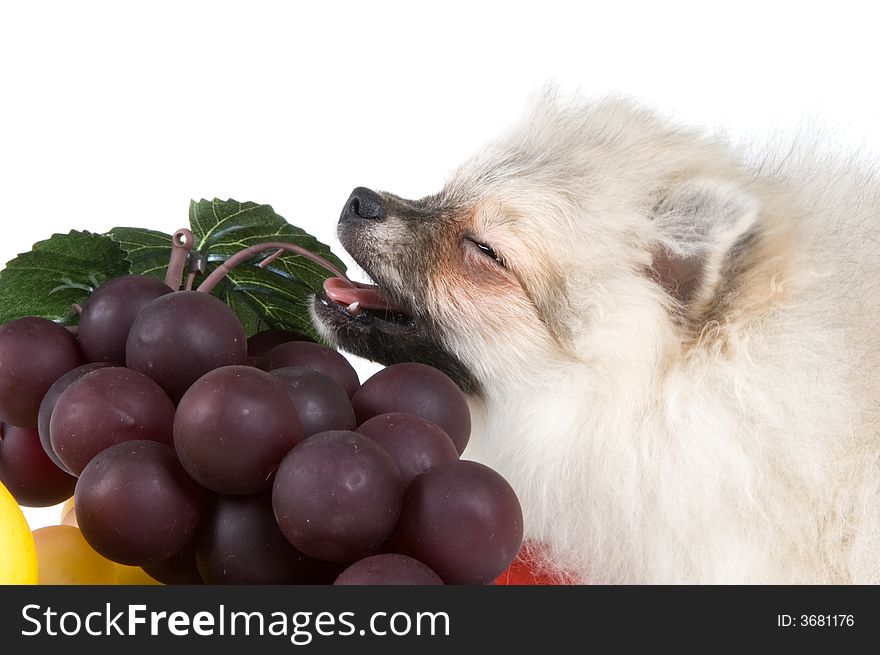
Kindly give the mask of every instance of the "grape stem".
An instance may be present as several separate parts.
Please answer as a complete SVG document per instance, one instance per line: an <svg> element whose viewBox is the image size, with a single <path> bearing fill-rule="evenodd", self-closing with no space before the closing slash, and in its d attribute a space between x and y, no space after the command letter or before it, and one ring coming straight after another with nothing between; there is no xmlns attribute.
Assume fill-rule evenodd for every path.
<svg viewBox="0 0 880 655"><path fill-rule="evenodd" d="M346 280L350 279L343 272L326 259L306 249L296 245L282 242L266 242L245 248L231 256L214 270L197 288L197 292L209 292L236 266L267 250L275 250L257 265L263 269L286 252L298 255L324 268L338 277Z"/></svg>
<svg viewBox="0 0 880 655"><path fill-rule="evenodd" d="M194 236L190 230L183 228L176 231L172 237L172 251L169 259L169 263L166 271L165 284L175 291L180 289L181 283L181 277L186 264L187 258L194 245L195 240Z"/></svg>

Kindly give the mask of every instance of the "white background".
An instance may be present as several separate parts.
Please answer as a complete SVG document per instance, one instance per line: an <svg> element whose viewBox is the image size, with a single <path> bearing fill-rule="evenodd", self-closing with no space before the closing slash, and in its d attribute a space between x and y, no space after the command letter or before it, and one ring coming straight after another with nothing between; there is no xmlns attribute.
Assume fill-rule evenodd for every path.
<svg viewBox="0 0 880 655"><path fill-rule="evenodd" d="M860 147L880 155L880 81L877 22L869 3L745 2L459 2L161 2L32 2L0 4L0 264L51 233L75 228L102 231L121 224L173 231L186 225L189 198L216 197L271 203L282 216L335 246L335 221L350 189L361 184L415 198L436 191L453 167L516 117L528 96L552 79L563 91L598 96L616 92L631 95L682 121L727 133L734 139L762 139L819 124L845 148ZM58 509L26 510L32 528L57 522Z"/></svg>

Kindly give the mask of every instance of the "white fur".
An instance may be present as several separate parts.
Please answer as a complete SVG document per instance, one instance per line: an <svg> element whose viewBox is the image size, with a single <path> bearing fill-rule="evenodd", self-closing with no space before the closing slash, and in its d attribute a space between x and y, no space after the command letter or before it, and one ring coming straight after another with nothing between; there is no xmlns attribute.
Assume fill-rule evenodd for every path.
<svg viewBox="0 0 880 655"><path fill-rule="evenodd" d="M546 564L576 580L597 583L880 583L880 185L869 164L849 157L835 163L806 146L783 157L751 156L698 134L681 130L628 103L613 100L586 107L544 97L518 129L488 147L454 175L445 192L480 207L502 207L481 218L480 229L503 236L505 261L520 278L526 291L498 309L495 319L444 309L451 299L435 298L449 349L473 369L486 397L473 400L475 431L465 456L491 464L511 482L523 504L527 540L542 545ZM701 324L687 326L688 313L643 272L657 248L703 251L709 257L707 303L723 288L721 263L734 240L757 224L778 240L746 294L729 298ZM708 189L710 200L701 211L710 225L682 226L681 217L651 213L690 188Z"/></svg>

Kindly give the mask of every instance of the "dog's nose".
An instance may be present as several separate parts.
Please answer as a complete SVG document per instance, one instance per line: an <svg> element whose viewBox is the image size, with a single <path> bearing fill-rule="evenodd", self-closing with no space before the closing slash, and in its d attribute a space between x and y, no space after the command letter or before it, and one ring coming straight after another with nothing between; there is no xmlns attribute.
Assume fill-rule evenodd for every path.
<svg viewBox="0 0 880 655"><path fill-rule="evenodd" d="M356 219L379 220L384 219L386 215L383 201L380 195L374 191L364 187L357 187L353 191L346 203L341 215L340 221Z"/></svg>

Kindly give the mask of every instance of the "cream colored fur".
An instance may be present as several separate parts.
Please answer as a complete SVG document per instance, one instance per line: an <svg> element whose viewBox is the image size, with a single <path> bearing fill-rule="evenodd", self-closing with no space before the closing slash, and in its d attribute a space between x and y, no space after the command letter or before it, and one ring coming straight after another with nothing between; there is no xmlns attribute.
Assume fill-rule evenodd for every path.
<svg viewBox="0 0 880 655"><path fill-rule="evenodd" d="M428 301L449 349L471 368L486 394L473 400L475 431L465 456L491 464L511 482L523 504L527 539L544 547L544 563L578 581L599 583L880 583L880 183L870 164L848 156L834 161L808 145L775 155L750 154L694 132L679 129L628 102L566 103L547 95L537 102L523 123L455 172L444 192L472 209L469 228L497 250L519 285L487 285L481 295L477 283L436 270ZM704 260L700 289L685 302L668 293L651 275L652 257L659 251ZM738 241L752 231L761 235L755 243Z"/></svg>

